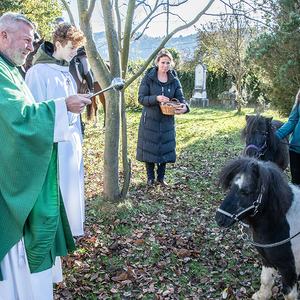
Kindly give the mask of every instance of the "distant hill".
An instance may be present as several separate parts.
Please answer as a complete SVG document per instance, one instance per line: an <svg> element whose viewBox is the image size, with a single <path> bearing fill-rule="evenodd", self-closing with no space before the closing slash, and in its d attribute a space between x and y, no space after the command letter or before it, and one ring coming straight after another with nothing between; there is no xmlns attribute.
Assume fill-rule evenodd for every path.
<svg viewBox="0 0 300 300"><path fill-rule="evenodd" d="M156 48L157 48L164 38L165 37L151 37L144 34L140 39L133 43L130 48L130 60L136 60L140 58L145 59L149 57ZM167 48L171 48L172 46L176 49L181 52L188 50L190 52L194 51L194 49L197 45L196 40L197 34L190 34L192 35L184 36L174 37L170 39L166 45ZM108 52L106 40L105 32L98 32L94 33L94 37L97 49L103 58L104 59L108 60Z"/></svg>

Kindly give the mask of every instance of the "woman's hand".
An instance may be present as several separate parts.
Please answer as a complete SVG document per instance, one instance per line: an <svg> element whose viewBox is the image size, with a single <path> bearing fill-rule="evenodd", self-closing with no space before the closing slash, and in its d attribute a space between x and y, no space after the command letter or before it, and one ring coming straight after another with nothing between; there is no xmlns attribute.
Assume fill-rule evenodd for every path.
<svg viewBox="0 0 300 300"><path fill-rule="evenodd" d="M167 97L162 95L158 95L156 98L158 102L164 103L169 102L170 99Z"/></svg>
<svg viewBox="0 0 300 300"><path fill-rule="evenodd" d="M183 103L182 102L180 106L176 106L175 113L176 115L180 115L186 112L187 110L187 106Z"/></svg>

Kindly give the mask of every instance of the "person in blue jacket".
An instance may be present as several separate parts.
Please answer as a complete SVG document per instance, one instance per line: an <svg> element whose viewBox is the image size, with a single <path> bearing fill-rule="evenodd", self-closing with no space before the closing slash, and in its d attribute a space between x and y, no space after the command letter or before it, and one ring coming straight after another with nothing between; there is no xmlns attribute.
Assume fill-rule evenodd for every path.
<svg viewBox="0 0 300 300"><path fill-rule="evenodd" d="M158 54L156 61L156 67L149 68L141 82L139 89L138 102L143 106L142 115L140 121L137 146L137 153L136 157L138 161L145 162L149 186L155 186L155 163L157 166L157 183L163 186L168 186L164 179L166 167L166 163L175 162L176 158L175 122L174 115L164 115L161 110L159 104L168 102L174 97L183 104L180 108L176 109L175 114L178 115L189 112L189 107L183 96L182 87L175 71L169 69L173 62L173 58L170 52L166 49L162 49Z"/></svg>
<svg viewBox="0 0 300 300"><path fill-rule="evenodd" d="M280 128L276 131L279 141L291 133L289 152L290 156L290 168L291 172L292 182L294 184L300 185L300 124L299 120L300 112L300 105L299 107L300 99L300 89L296 96L295 103L290 114L287 122Z"/></svg>

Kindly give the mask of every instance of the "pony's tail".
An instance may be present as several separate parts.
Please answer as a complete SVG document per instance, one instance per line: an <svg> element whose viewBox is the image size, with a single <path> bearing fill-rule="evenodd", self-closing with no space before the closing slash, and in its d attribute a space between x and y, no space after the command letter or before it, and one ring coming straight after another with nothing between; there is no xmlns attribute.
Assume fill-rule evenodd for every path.
<svg viewBox="0 0 300 300"><path fill-rule="evenodd" d="M93 117L93 105L91 104L87 105L86 106L86 113L87 121L92 121Z"/></svg>

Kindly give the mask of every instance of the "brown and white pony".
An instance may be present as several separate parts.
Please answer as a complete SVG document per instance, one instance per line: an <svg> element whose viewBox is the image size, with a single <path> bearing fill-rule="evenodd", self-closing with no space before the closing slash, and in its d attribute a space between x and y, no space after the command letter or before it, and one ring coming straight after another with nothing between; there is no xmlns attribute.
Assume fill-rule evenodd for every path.
<svg viewBox="0 0 300 300"><path fill-rule="evenodd" d="M76 82L78 90L77 93L96 93L102 90L99 84L96 80L91 69L85 53L80 51L76 56L74 56L70 63L70 67L69 69ZM98 127L98 121L99 99L103 107L104 113L104 121L103 128L105 128L105 116L106 112L105 105L105 98L103 93L91 98L92 104L87 106L87 122L92 121L94 117L94 122L93 126L94 128Z"/></svg>
<svg viewBox="0 0 300 300"><path fill-rule="evenodd" d="M39 48L44 42L44 37L38 40L35 40L33 43L33 48L34 50L28 54L26 58L25 63L23 66L18 67L19 71L25 80L25 75L29 68L32 67L32 63L33 59Z"/></svg>

